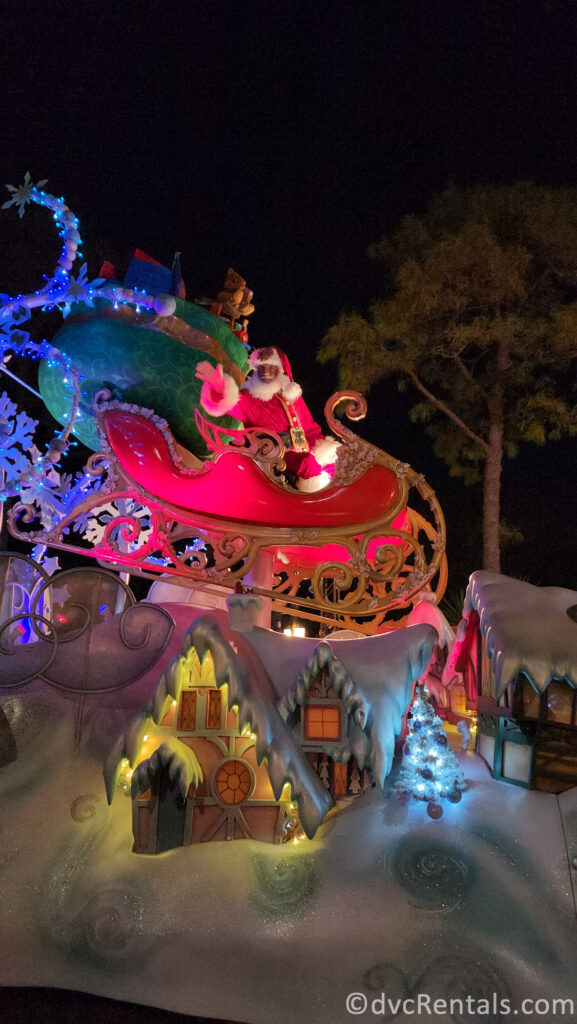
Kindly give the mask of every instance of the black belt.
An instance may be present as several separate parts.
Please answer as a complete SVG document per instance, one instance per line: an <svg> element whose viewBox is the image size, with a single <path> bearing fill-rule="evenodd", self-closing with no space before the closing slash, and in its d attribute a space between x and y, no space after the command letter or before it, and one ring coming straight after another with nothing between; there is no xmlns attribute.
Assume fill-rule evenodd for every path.
<svg viewBox="0 0 577 1024"><path fill-rule="evenodd" d="M295 448L292 436L290 431L278 434L280 439L287 450L291 450ZM296 448L297 453L302 454L310 454L310 448L302 449Z"/></svg>

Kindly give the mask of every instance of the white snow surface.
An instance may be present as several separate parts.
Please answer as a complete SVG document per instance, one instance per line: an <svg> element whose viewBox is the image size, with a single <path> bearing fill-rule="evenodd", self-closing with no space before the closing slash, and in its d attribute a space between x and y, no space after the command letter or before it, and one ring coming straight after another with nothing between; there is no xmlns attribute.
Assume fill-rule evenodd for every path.
<svg viewBox="0 0 577 1024"><path fill-rule="evenodd" d="M151 857L132 853L131 802L121 794L107 807L101 773L101 754L91 746L74 750L73 723L65 716L66 700L56 695L59 705L46 726L45 709L31 703L9 715L19 752L18 760L0 770L2 906L0 918L0 984L47 986L79 990L183 1013L251 1024L350 1024L345 1001L350 992L364 994L369 1007L359 1020L381 1020L370 1011L370 1001L384 992L392 998L427 993L433 998L501 996L520 1009L522 999L573 998L577 1007L577 928L564 832L557 798L493 781L478 755L456 753L470 787L459 804L444 803L443 819L431 822L420 802L402 803L391 789L368 791L339 813L329 815L314 840L280 847L248 841L199 844ZM574 850L577 837L575 801L564 801L564 823ZM448 1024L452 1017L432 1014L424 1019ZM501 1024L513 1017L471 1016ZM573 1016L559 1013L549 1019L566 1024Z"/></svg>
<svg viewBox="0 0 577 1024"><path fill-rule="evenodd" d="M359 1021L384 1019L370 1004L383 993L392 999L426 993L433 998L508 998L518 1014L470 1016L496 1024L523 1018L522 1000L572 999L577 1010L577 924L572 883L577 873L577 788L559 798L494 781L481 758L471 752L455 751L469 787L459 804L443 803L443 818L433 822L420 802L401 803L394 791L394 773L382 791L373 789L327 817L313 840L281 846L245 841L198 844L150 857L132 853L131 802L120 792L108 807L101 770L120 716L124 721L149 699L158 678L159 665L142 680L91 711L91 728L81 746L74 745L74 703L62 692L36 684L0 695L0 700L15 740L18 758L0 769L2 913L0 917L0 985L60 987L194 1015L255 1024L350 1024L346 996L359 992L368 1004ZM490 626L494 608L522 605L515 582L476 573L487 590L478 606ZM180 649L178 628L160 662L165 666ZM540 1018L566 1024L576 1017L567 1009ZM571 591L555 591L568 601L556 607L556 618L577 599ZM356 643L342 640L337 655L344 663ZM190 608L174 610L182 629L190 624ZM439 1024L469 1016L424 1015ZM416 1020L416 1016L388 1015L390 1021ZM477 598L472 579L469 608Z"/></svg>
<svg viewBox="0 0 577 1024"><path fill-rule="evenodd" d="M523 671L537 691L542 692L552 679L565 679L573 686L577 686L577 623L567 616L567 609L577 604L577 591L553 587L540 588L525 582L484 571L477 571L471 575L465 599L464 614L473 609L479 613L481 631L486 640L487 653L492 665L495 683L495 700L500 697L517 674Z"/></svg>

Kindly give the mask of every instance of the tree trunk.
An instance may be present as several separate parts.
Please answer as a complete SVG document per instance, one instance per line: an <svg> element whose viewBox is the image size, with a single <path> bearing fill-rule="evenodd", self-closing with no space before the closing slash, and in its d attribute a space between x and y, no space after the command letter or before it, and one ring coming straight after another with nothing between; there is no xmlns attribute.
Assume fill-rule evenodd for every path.
<svg viewBox="0 0 577 1024"><path fill-rule="evenodd" d="M486 458L484 470L483 527L483 569L496 573L500 573L500 543L499 534L500 512L500 497L502 462L503 424L491 424L489 432L489 452Z"/></svg>
<svg viewBox="0 0 577 1024"><path fill-rule="evenodd" d="M500 499L504 433L503 412L503 390L502 375L506 369L506 350L500 345L497 357L497 379L489 401L489 421L488 450L485 462L484 473L483 518L483 569L496 573L500 573Z"/></svg>

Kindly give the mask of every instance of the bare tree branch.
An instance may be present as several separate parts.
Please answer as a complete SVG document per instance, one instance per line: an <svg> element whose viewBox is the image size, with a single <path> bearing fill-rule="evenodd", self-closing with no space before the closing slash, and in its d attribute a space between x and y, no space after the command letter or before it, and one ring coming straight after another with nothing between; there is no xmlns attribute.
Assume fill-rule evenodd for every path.
<svg viewBox="0 0 577 1024"><path fill-rule="evenodd" d="M448 406L440 399L430 392L413 371L408 371L410 378L417 389L438 409L442 412L458 426L460 430L466 434L471 440L482 447L485 453L489 453L489 445L483 438L478 435Z"/></svg>

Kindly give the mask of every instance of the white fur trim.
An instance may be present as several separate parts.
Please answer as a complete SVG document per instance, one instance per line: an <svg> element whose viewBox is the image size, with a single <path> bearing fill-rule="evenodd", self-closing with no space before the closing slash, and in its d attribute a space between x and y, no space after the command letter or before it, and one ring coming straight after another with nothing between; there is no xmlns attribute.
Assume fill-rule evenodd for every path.
<svg viewBox="0 0 577 1024"><path fill-rule="evenodd" d="M336 460L338 448L340 447L340 443L330 436L323 438L316 442L312 450L312 453L317 462L323 467L334 464Z"/></svg>
<svg viewBox="0 0 577 1024"><path fill-rule="evenodd" d="M290 381L286 374L282 374L282 379L288 383L282 385L282 392L283 396L288 403L294 403L302 394L302 389L296 382Z"/></svg>
<svg viewBox="0 0 577 1024"><path fill-rule="evenodd" d="M303 478L299 477L297 480L297 489L303 493L312 493L320 490L327 486L331 480L331 475L323 471L321 474L311 477Z"/></svg>
<svg viewBox="0 0 577 1024"><path fill-rule="evenodd" d="M283 374L279 374L274 380L266 382L260 380L256 372L248 376L243 385L243 390L248 391L251 395L264 401L269 401L273 396L281 391L283 387L283 382L289 379Z"/></svg>
<svg viewBox="0 0 577 1024"><path fill-rule="evenodd" d="M237 403L239 396L239 387L231 376L225 373L224 376L224 391L220 399L215 400L212 395L212 389L210 383L206 381L203 384L201 391L201 403L206 412L213 416L218 416L226 414Z"/></svg>

